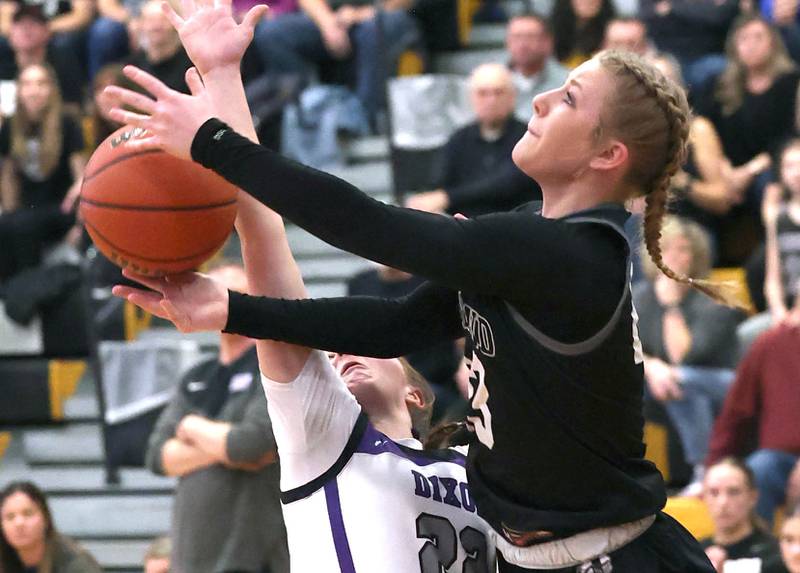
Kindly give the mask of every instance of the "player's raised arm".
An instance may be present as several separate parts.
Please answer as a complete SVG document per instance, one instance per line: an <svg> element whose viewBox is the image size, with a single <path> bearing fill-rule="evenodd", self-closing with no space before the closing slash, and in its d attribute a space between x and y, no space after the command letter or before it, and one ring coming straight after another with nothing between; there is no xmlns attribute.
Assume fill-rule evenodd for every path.
<svg viewBox="0 0 800 573"><path fill-rule="evenodd" d="M240 25L232 18L230 0L213 2L189 0L183 3L183 12L180 16L166 2L162 5L165 13L178 32L184 47L196 67L187 71L186 79L194 97L252 141L257 141L240 74L241 57L252 38L254 26L268 9L263 5L252 7ZM306 297L299 271L290 252L281 218L247 194L240 193L238 214L236 224L242 244L242 249L250 294L300 298ZM118 289L122 295L152 311L169 315L182 329L222 328L227 311L227 293L204 277L186 275L171 281L159 280L147 285L161 294L132 293L131 289ZM266 341L258 345L261 372L276 380L291 380L302 367L310 350L301 347ZM134 98L132 105L143 111L154 113L160 104L144 96L136 97L122 89L114 87L109 91L118 98ZM141 70L129 68L127 74L149 85L148 90L155 95L163 92L161 86Z"/></svg>

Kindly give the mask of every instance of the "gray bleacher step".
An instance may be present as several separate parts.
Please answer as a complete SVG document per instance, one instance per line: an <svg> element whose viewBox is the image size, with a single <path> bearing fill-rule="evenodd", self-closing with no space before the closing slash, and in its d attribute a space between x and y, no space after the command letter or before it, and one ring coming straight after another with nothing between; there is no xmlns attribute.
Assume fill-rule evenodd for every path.
<svg viewBox="0 0 800 573"><path fill-rule="evenodd" d="M105 570L119 571L124 570L136 570L140 571L144 556L152 540L80 540L82 547L89 551Z"/></svg>
<svg viewBox="0 0 800 573"><path fill-rule="evenodd" d="M391 168L388 160L378 161L328 169L330 173L339 177L347 181L364 192L372 196L385 194L391 192L392 188Z"/></svg>
<svg viewBox="0 0 800 573"><path fill-rule="evenodd" d="M92 420L99 420L100 414L97 399L92 388L91 393L82 393L74 395L67 400L64 405L64 416L67 421Z"/></svg>
<svg viewBox="0 0 800 573"><path fill-rule="evenodd" d="M297 261L304 279L309 280L332 279L346 279L363 270L369 267L370 263L363 259L351 256L344 256L346 257L319 258Z"/></svg>
<svg viewBox="0 0 800 573"><path fill-rule="evenodd" d="M307 285L308 296L311 298L324 298L341 297L346 296L346 283L342 280L337 281L330 281L318 283L312 283Z"/></svg>
<svg viewBox="0 0 800 573"><path fill-rule="evenodd" d="M387 136L370 136L355 139L345 144L345 155L350 162L357 163L383 160L389 158L389 144Z"/></svg>
<svg viewBox="0 0 800 573"><path fill-rule="evenodd" d="M499 24L474 24L471 30L468 44L470 48L486 47L493 48L504 46L506 34L506 26L503 22Z"/></svg>
<svg viewBox="0 0 800 573"><path fill-rule="evenodd" d="M29 468L23 467L3 471L4 478L8 475L10 479L30 479L50 495L98 495L121 494L127 495L142 494L171 494L174 490L177 479L156 475L144 468L125 468L119 470L120 484L106 484L104 466L98 465L90 467Z"/></svg>
<svg viewBox="0 0 800 573"><path fill-rule="evenodd" d="M320 256L345 255L344 251L332 246L301 228L294 226L287 226L286 232L289 244L293 254L297 258L311 258Z"/></svg>
<svg viewBox="0 0 800 573"><path fill-rule="evenodd" d="M27 430L22 436L25 458L30 465L57 464L78 464L82 465L102 463L103 459L101 435L99 425L88 423L73 423L65 427Z"/></svg>
<svg viewBox="0 0 800 573"><path fill-rule="evenodd" d="M435 55L432 61L432 73L447 73L465 75L469 75L474 68L481 64L489 62L500 63L505 63L507 59L507 55L505 50L500 48L485 50L473 50L454 52L447 52Z"/></svg>
<svg viewBox="0 0 800 573"><path fill-rule="evenodd" d="M49 500L55 522L61 532L69 536L79 538L108 539L150 539L168 532L170 523L173 500L173 495L156 495L123 496L112 495L83 497L59 496L51 496Z"/></svg>

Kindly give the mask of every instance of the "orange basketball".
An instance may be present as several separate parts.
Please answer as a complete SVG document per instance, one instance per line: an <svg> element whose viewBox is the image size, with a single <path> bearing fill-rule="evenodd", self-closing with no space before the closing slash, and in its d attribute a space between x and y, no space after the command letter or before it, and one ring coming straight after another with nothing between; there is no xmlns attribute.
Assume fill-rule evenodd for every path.
<svg viewBox="0 0 800 573"><path fill-rule="evenodd" d="M237 211L237 189L215 173L193 162L180 159L158 150L132 151L123 143L140 134L136 128L124 127L108 137L96 150L87 164L81 190L80 213L87 230L98 249L121 268L129 267L140 275L159 276L195 269L219 250L231 233Z"/></svg>

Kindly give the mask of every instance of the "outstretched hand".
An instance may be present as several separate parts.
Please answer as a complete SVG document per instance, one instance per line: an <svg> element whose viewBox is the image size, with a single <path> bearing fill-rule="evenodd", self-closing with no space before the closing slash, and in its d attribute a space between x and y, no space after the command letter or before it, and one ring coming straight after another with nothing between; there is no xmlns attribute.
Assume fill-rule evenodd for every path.
<svg viewBox="0 0 800 573"><path fill-rule="evenodd" d="M243 56L253 37L255 26L263 17L269 8L265 5L256 5L249 10L240 25L234 18L232 11L232 0L182 0L181 16L166 2L162 2L162 9L176 30L188 55L200 73L204 75L217 67L234 66L238 70Z"/></svg>
<svg viewBox="0 0 800 573"><path fill-rule="evenodd" d="M132 151L143 151L148 149L159 148L183 159L191 160L191 145L198 130L207 120L215 116L211 99L207 93L197 70L193 68L187 70L185 78L192 95L183 94L172 89L150 74L134 66L126 66L123 71L126 76L147 91L152 97L117 86L109 86L104 90L117 104L110 112L111 118L120 123L140 128L145 132L139 137L132 138L125 142L126 148ZM120 105L126 105L143 113L122 109Z"/></svg>
<svg viewBox="0 0 800 573"><path fill-rule="evenodd" d="M171 321L181 332L220 331L224 329L228 318L228 290L220 282L209 276L192 272L157 278L143 276L126 269L122 271L125 277L137 282L152 290L146 290L128 286L116 285L112 290L114 295L125 299L153 315Z"/></svg>

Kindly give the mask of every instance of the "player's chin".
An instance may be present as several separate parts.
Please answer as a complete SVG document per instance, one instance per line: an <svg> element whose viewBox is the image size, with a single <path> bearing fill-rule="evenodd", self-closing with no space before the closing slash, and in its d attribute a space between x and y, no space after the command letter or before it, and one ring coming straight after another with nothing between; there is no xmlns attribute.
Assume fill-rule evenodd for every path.
<svg viewBox="0 0 800 573"><path fill-rule="evenodd" d="M536 157L538 155L536 138L527 131L520 140L516 144L512 151L512 160L517 167L530 176L532 171L535 167Z"/></svg>

